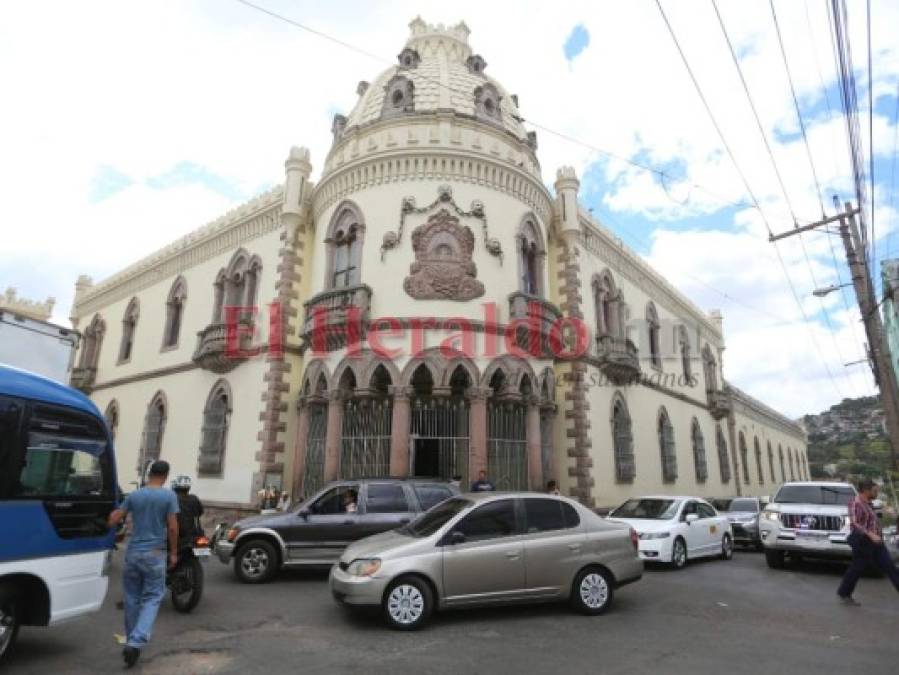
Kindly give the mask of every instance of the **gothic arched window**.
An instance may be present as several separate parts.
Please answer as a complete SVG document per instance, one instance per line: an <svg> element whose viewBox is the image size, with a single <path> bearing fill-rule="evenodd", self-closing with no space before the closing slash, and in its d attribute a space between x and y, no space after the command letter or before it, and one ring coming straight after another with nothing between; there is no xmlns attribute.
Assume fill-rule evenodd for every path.
<svg viewBox="0 0 899 675"><path fill-rule="evenodd" d="M328 253L326 288L337 289L358 285L361 281L361 252L364 229L364 223L358 209L350 203L344 203L337 208L326 235L325 241Z"/></svg>
<svg viewBox="0 0 899 675"><path fill-rule="evenodd" d="M184 306L187 296L187 287L186 282L183 277L179 276L173 284L170 290L166 304L166 320L164 328L163 343L163 348L172 348L178 345L181 327L184 311Z"/></svg>
<svg viewBox="0 0 899 675"><path fill-rule="evenodd" d="M141 446L139 454L138 471L142 477L145 472L146 468L149 463L160 458L162 442L167 416L167 404L164 392L160 391L155 394L148 407L145 418Z"/></svg>
<svg viewBox="0 0 899 675"><path fill-rule="evenodd" d="M702 483L706 481L708 476L706 453L703 435L698 421L695 417L692 422L691 435L693 449L695 469L695 474L697 482Z"/></svg>
<svg viewBox="0 0 899 675"><path fill-rule="evenodd" d="M543 281L543 266L546 253L537 223L532 216L524 218L520 226L517 239L519 264L520 284L520 290L524 293L542 298L544 294Z"/></svg>
<svg viewBox="0 0 899 675"><path fill-rule="evenodd" d="M748 468L748 446L747 448L745 437L742 431L740 431L738 439L741 464L741 468L743 473L743 481L745 485L750 483Z"/></svg>
<svg viewBox="0 0 899 675"><path fill-rule="evenodd" d="M727 445L725 437L720 425L717 425L716 436L716 442L721 478L722 483L729 483L731 476L731 470L729 461Z"/></svg>
<svg viewBox="0 0 899 675"><path fill-rule="evenodd" d="M765 482L763 470L762 453L758 438L754 436L754 451L759 485L763 485Z"/></svg>
<svg viewBox="0 0 899 675"><path fill-rule="evenodd" d="M95 314L84 334L81 350L79 357L79 367L84 368L97 368L102 343L106 328L105 322L99 314Z"/></svg>
<svg viewBox="0 0 899 675"><path fill-rule="evenodd" d="M231 394L230 387L224 379L216 383L207 399L203 414L203 422L198 461L198 476L222 476L231 404Z"/></svg>
<svg viewBox="0 0 899 675"><path fill-rule="evenodd" d="M648 330L648 334L651 365L656 368L661 368L661 358L660 335L661 329L657 311L655 307L654 303L650 302L646 308L646 319Z"/></svg>
<svg viewBox="0 0 899 675"><path fill-rule="evenodd" d="M661 460L663 482L672 482L676 481L678 476L676 452L674 434L674 430L667 412L663 407L659 413L657 429Z"/></svg>
<svg viewBox="0 0 899 675"><path fill-rule="evenodd" d="M612 410L612 429L616 480L623 482L631 482L636 476L631 419L625 401L620 395L616 395Z"/></svg>
<svg viewBox="0 0 899 675"><path fill-rule="evenodd" d="M137 322L139 317L139 303L137 298L132 298L125 311L122 322L122 333L118 363L124 363L129 361L133 352L134 342Z"/></svg>

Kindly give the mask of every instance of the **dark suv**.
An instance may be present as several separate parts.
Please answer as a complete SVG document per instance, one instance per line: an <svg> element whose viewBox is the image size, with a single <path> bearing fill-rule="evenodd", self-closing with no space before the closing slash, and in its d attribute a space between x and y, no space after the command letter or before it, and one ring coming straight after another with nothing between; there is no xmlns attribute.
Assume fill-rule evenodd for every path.
<svg viewBox="0 0 899 675"><path fill-rule="evenodd" d="M216 544L216 552L220 560L227 565L233 559L236 577L247 583L260 583L270 580L280 567L328 566L337 562L344 549L351 543L362 538L402 526L441 501L459 493L458 488L446 481L411 479L372 478L333 482L309 499L286 512L246 518L235 523L227 533L227 537Z"/></svg>

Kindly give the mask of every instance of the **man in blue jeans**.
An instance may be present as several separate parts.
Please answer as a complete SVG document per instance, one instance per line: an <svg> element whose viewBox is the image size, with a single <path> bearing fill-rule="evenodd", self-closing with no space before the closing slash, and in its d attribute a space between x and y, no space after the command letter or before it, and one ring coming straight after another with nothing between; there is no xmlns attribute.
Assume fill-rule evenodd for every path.
<svg viewBox="0 0 899 675"><path fill-rule="evenodd" d="M839 598L845 605L856 606L860 604L852 596L858 581L864 572L870 567L875 567L885 574L899 592L899 571L893 562L884 543L879 521L870 503L877 497L879 487L869 478L865 478L859 483L857 496L850 500L848 507L850 530L848 541L852 551L852 561L842 580L837 592Z"/></svg>
<svg viewBox="0 0 899 675"><path fill-rule="evenodd" d="M177 561L178 521L179 506L176 494L165 487L169 472L169 463L158 460L151 465L146 485L126 497L121 507L109 515L109 526L114 527L130 513L132 521L132 532L125 558L123 578L126 643L123 652L124 663L130 668L137 662L141 648L149 642L159 606L165 591L166 568L175 566ZM168 544L168 557L165 552Z"/></svg>

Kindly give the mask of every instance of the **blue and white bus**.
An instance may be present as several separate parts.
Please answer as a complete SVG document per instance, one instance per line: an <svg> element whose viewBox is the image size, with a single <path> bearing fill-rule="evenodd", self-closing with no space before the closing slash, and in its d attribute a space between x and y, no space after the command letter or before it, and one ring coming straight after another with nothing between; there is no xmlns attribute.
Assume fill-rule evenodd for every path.
<svg viewBox="0 0 899 675"><path fill-rule="evenodd" d="M43 377L0 364L0 661L9 650L21 625L46 626L99 610L108 587L107 573L115 535L105 523L117 500L116 471L112 441L106 425L95 405L83 393Z"/></svg>

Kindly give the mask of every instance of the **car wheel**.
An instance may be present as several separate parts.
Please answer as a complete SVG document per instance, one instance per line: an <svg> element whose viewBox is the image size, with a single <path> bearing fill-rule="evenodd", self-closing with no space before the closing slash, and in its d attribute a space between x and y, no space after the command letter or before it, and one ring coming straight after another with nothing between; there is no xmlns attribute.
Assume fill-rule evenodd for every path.
<svg viewBox="0 0 899 675"><path fill-rule="evenodd" d="M672 546L671 565L677 569L682 569L687 564L687 549L686 544L683 538L677 537L674 541Z"/></svg>
<svg viewBox="0 0 899 675"><path fill-rule="evenodd" d="M725 534L722 539L721 556L721 560L732 560L734 552L734 547L732 539L729 534Z"/></svg>
<svg viewBox="0 0 899 675"><path fill-rule="evenodd" d="M765 550L765 556L768 567L774 569L782 569L784 566L784 552L777 550Z"/></svg>
<svg viewBox="0 0 899 675"><path fill-rule="evenodd" d="M2 584L0 587L0 664L11 650L16 638L19 627L19 616L14 591L12 586L8 584Z"/></svg>
<svg viewBox="0 0 899 675"><path fill-rule="evenodd" d="M408 631L416 630L425 624L433 610L434 602L433 594L428 584L422 580L414 577L403 577L393 582L386 591L382 604L385 620L392 629Z"/></svg>
<svg viewBox="0 0 899 675"><path fill-rule="evenodd" d="M278 554L273 545L265 540L252 540L240 546L234 558L234 569L237 577L244 583L263 583L269 581L277 571L278 565Z"/></svg>
<svg viewBox="0 0 899 675"><path fill-rule="evenodd" d="M571 601L574 608L580 612L589 615L598 615L606 611L613 599L613 584L609 574L603 570L596 568L588 568L580 572L575 579L572 590Z"/></svg>

